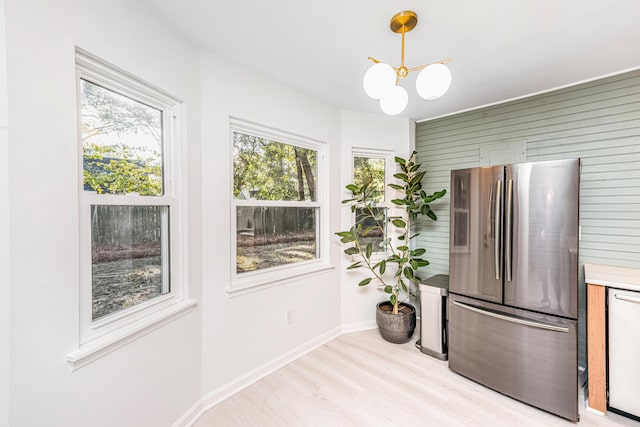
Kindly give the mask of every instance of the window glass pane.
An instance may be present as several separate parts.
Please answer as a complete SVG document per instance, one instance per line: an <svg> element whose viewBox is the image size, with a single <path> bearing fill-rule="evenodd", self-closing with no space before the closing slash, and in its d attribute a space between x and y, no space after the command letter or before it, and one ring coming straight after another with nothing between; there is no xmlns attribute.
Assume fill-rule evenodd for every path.
<svg viewBox="0 0 640 427"><path fill-rule="evenodd" d="M122 194L134 193L150 196L163 195L162 158L162 111L151 107L87 81L81 79L81 121L82 125L84 190L101 193Z"/></svg>
<svg viewBox="0 0 640 427"><path fill-rule="evenodd" d="M386 248L379 245L385 239L386 233L386 222L387 208L382 208L374 207L370 209L364 208L356 208L356 222L362 224L362 235L360 238L361 245L365 245L371 242L373 245L373 252L381 252L386 251Z"/></svg>
<svg viewBox="0 0 640 427"><path fill-rule="evenodd" d="M234 157L233 171L234 175L234 198L239 199L271 200L290 201L298 200L307 201L316 201L317 163L317 151L236 132L233 133Z"/></svg>
<svg viewBox="0 0 640 427"><path fill-rule="evenodd" d="M354 157L354 184L361 186L367 183L372 191L371 194L371 200L378 202L383 202L385 197L385 160L380 158Z"/></svg>
<svg viewBox="0 0 640 427"><path fill-rule="evenodd" d="M168 206L115 206L93 205L91 209L92 273L92 320L136 305L169 292Z"/></svg>
<svg viewBox="0 0 640 427"><path fill-rule="evenodd" d="M236 213L237 217L236 241L237 245L236 264L236 272L241 273L310 260L318 258L316 239L316 226L317 208L285 207L237 207Z"/></svg>

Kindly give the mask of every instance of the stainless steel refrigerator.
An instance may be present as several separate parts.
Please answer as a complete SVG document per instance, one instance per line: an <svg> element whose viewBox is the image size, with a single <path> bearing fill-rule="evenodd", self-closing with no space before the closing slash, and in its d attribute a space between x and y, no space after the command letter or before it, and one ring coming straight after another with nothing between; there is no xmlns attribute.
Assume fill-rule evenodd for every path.
<svg viewBox="0 0 640 427"><path fill-rule="evenodd" d="M571 420L578 420L578 367L577 344L578 290L578 251L579 159L571 159L456 170L451 173L449 337L449 368L454 371L511 397Z"/></svg>

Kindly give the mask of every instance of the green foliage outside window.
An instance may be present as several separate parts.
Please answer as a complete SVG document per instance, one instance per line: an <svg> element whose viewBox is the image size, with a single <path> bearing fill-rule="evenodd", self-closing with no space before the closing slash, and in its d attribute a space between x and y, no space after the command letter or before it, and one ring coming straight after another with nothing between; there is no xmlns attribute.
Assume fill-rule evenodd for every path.
<svg viewBox="0 0 640 427"><path fill-rule="evenodd" d="M162 163L162 111L85 80L81 80L83 163L83 171L84 189L102 194L129 194L134 193L144 196L159 196L163 194Z"/></svg>
<svg viewBox="0 0 640 427"><path fill-rule="evenodd" d="M234 132L233 137L234 158L233 160L234 198L241 199L292 201L317 201L316 183L317 179L317 151L241 133Z"/></svg>
<svg viewBox="0 0 640 427"><path fill-rule="evenodd" d="M384 201L385 193L385 160L380 158L354 157L354 184L360 186L367 185L370 192L369 196L372 201L379 203Z"/></svg>
<svg viewBox="0 0 640 427"><path fill-rule="evenodd" d="M84 167L84 185L97 193L126 194L135 193L145 196L157 196L162 194L162 171L160 163L150 161L147 156L140 156L135 150L123 145L100 145L92 143L85 143L83 147Z"/></svg>

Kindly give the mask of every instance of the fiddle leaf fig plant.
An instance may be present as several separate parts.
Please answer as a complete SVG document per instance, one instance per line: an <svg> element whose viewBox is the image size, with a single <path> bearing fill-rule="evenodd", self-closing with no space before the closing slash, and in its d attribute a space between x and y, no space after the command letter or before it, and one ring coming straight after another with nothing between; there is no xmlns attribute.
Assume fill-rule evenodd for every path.
<svg viewBox="0 0 640 427"><path fill-rule="evenodd" d="M417 274L418 269L430 264L423 256L427 249L419 247L411 248L411 243L420 233L412 233L414 224L421 216L436 220L436 214L431 208L431 203L447 194L445 189L429 194L424 191L421 183L426 173L416 161L416 154L415 150L407 160L395 156L395 161L401 171L393 175L399 182L388 185L396 191L399 197L390 201L395 205L404 209L402 215L385 217L384 209L380 209L374 196L376 190L370 181L358 185L353 183L346 186L353 196L341 202L350 206L356 220L349 230L335 233L340 237L342 243L349 246L343 252L358 259L346 268L349 270L363 268L369 270L372 276L359 282L358 286L367 286L373 281L377 282L389 296L389 300L393 307L393 314L398 314L398 307L402 293L409 294L409 282L422 280ZM381 247L376 249L370 235L384 235L386 222L395 228L395 237L388 237L377 244ZM374 257L374 253L383 251L387 255L382 259ZM390 278L392 268L396 269Z"/></svg>

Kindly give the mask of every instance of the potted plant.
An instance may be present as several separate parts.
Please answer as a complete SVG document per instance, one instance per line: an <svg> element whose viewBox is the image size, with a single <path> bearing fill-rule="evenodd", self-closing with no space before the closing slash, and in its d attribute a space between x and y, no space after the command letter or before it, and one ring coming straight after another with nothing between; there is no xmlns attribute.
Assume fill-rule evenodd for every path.
<svg viewBox="0 0 640 427"><path fill-rule="evenodd" d="M420 233L413 233L413 224L422 216L436 221L437 217L430 204L434 201L443 197L446 193L445 189L429 195L422 189L422 180L426 173L416 161L416 154L415 150L407 160L395 156L395 160L401 171L393 175L399 182L388 186L396 190L399 197L390 201L405 211L399 216L389 216L385 218L384 210L378 208L376 200L372 195L376 190L370 181L358 185L353 183L346 186L353 196L341 202L348 204L355 215L355 221L349 230L336 233L348 247L344 250L345 254L358 258L346 268L350 270L364 268L373 275L359 282L358 286L367 286L374 280L390 298L377 305L376 319L381 335L388 341L396 343L406 343L411 337L416 326L415 307L401 300L401 295L410 295L410 283L422 280L417 274L418 269L430 264L423 256L427 249L420 247L411 247L412 242ZM375 234L384 236L386 223L392 225L396 232L394 237L387 237L378 243L384 254L381 260L374 250L374 244L368 236Z"/></svg>

